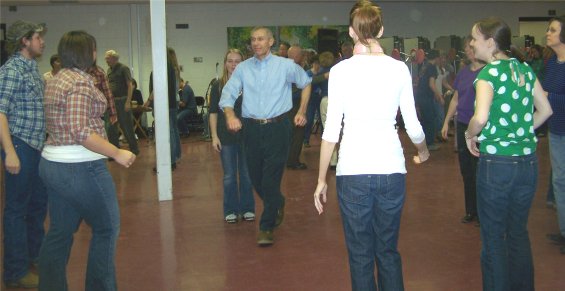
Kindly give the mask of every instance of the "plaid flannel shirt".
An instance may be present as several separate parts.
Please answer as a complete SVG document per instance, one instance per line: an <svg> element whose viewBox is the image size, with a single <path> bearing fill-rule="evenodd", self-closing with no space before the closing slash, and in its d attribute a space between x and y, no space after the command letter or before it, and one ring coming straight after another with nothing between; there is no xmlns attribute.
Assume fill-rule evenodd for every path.
<svg viewBox="0 0 565 291"><path fill-rule="evenodd" d="M81 145L91 134L95 133L106 139L106 133L104 127L104 122L101 118L106 110L107 106L107 101L105 96L95 87L94 78L87 73L75 68L72 69L64 68L52 79L47 82L44 102L45 106L46 127L49 135L46 144L55 146L66 145Z"/></svg>
<svg viewBox="0 0 565 291"><path fill-rule="evenodd" d="M0 69L0 112L6 115L8 121L8 125L11 135L20 139L28 144L35 149L42 150L45 139L45 127L43 105L44 82L39 73L36 61L24 58L20 53L15 53Z"/></svg>
<svg viewBox="0 0 565 291"><path fill-rule="evenodd" d="M107 100L107 110L109 110L109 115L112 116L118 115L116 110L114 101L114 97L110 88L108 80L104 71L100 66L96 66L89 69L88 72L90 75L94 77L94 83L97 88L103 93Z"/></svg>

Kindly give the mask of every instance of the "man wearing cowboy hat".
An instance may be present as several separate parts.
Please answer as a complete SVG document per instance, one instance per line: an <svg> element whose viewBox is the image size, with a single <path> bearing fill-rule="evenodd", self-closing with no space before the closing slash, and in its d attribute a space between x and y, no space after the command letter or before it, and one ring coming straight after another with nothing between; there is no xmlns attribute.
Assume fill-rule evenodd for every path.
<svg viewBox="0 0 565 291"><path fill-rule="evenodd" d="M42 55L45 44L43 37L45 26L23 21L15 21L7 31L7 46L10 57L0 69L0 135L1 155L5 168L5 205L3 213L4 249L4 281L7 287L34 288L38 286L38 276L30 271L30 264L36 264L44 232L43 226L47 210L47 194L38 172L38 166L45 137L45 128L43 104L44 83L38 70L36 59Z"/></svg>

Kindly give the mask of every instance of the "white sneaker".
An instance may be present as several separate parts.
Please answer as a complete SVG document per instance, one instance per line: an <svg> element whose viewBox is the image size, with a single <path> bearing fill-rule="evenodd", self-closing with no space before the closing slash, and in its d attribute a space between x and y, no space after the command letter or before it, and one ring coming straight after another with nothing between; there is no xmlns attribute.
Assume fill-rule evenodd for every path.
<svg viewBox="0 0 565 291"><path fill-rule="evenodd" d="M243 219L246 221L254 221L255 219L255 214L252 212L247 212L243 214Z"/></svg>
<svg viewBox="0 0 565 291"><path fill-rule="evenodd" d="M225 217L225 221L228 223L237 223L237 215L234 214L230 214Z"/></svg>

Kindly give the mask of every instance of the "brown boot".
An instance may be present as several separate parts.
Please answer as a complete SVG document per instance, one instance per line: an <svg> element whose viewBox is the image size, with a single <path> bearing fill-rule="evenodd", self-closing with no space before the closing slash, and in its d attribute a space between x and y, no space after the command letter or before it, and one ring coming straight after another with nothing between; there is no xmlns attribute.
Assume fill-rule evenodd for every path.
<svg viewBox="0 0 565 291"><path fill-rule="evenodd" d="M30 272L27 273L27 274L18 280L13 282L6 282L6 287L11 288L26 288L24 289L36 288L38 287L39 279L38 275L34 273Z"/></svg>

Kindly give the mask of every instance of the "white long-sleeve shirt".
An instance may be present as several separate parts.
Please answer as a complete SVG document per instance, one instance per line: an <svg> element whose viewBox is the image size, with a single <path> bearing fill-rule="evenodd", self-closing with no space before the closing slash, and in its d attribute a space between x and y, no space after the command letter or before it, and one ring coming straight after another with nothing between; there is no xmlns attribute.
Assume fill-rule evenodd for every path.
<svg viewBox="0 0 565 291"><path fill-rule="evenodd" d="M330 142L338 142L343 119L343 134L340 146L336 175L383 174L406 173L404 154L395 125L399 106L405 123L407 133L413 143L420 143L426 138L417 118L414 101L411 77L407 67L404 63L387 56L356 55L348 59L340 62L331 69L329 81L328 107L323 139Z"/></svg>

